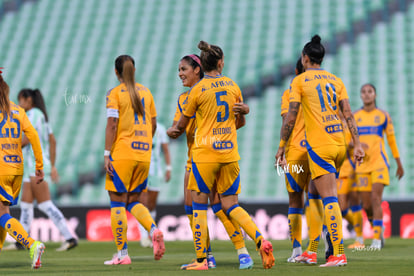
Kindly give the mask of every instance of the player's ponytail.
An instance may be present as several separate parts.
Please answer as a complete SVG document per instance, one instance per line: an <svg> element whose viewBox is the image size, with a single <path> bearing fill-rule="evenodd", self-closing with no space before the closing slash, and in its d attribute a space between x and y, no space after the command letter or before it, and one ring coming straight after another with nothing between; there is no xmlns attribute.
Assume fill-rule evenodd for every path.
<svg viewBox="0 0 414 276"><path fill-rule="evenodd" d="M127 55L121 55L116 59L115 63L115 67L118 73L121 77L125 84L127 89L130 96L132 106L134 110L134 113L144 116L144 108L141 102L141 99L138 92L137 92L135 84L136 84L135 79L135 69L134 65L135 63L132 57Z"/></svg>
<svg viewBox="0 0 414 276"><path fill-rule="evenodd" d="M0 72L0 111L4 114L8 114L9 116L10 112L10 108L9 93L9 87L7 83L4 80ZM3 114L3 119L4 117L4 115Z"/></svg>
<svg viewBox="0 0 414 276"><path fill-rule="evenodd" d="M318 35L314 35L311 40L311 41L306 44L303 49L303 54L308 56L312 64L321 64L323 60L325 53L325 49L323 45L321 43L321 37Z"/></svg>
<svg viewBox="0 0 414 276"><path fill-rule="evenodd" d="M222 59L223 57L223 53L222 49L218 46L214 45L212 45L204 41L200 41L198 45L198 47L201 51L200 57L201 61L201 64L205 72L209 72L217 69L218 67L218 61Z"/></svg>
<svg viewBox="0 0 414 276"><path fill-rule="evenodd" d="M33 90L32 91L32 99L33 107L39 108L43 113L45 117L46 122L48 122L48 117L45 104L44 99L39 89L35 89Z"/></svg>

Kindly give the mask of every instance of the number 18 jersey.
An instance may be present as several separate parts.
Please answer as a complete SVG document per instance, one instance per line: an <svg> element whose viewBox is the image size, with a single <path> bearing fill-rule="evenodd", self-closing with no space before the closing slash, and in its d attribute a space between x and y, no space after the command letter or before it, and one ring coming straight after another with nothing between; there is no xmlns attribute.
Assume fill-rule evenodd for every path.
<svg viewBox="0 0 414 276"><path fill-rule="evenodd" d="M343 129L338 113L339 105L340 100L348 99L347 91L341 79L330 73L321 69L310 69L294 78L291 85L289 101L302 103L305 123L306 138L308 145L313 148L320 147L327 145L345 145Z"/></svg>
<svg viewBox="0 0 414 276"><path fill-rule="evenodd" d="M196 113L196 127L194 145L192 152L192 157L194 162L219 163L227 163L237 161L240 159L238 151L236 126L235 121L236 117L232 109L234 104L243 100L240 89L236 83L227 77L220 75L214 77L206 75L203 79L193 86L188 96L188 103L182 107L184 116L191 117Z"/></svg>

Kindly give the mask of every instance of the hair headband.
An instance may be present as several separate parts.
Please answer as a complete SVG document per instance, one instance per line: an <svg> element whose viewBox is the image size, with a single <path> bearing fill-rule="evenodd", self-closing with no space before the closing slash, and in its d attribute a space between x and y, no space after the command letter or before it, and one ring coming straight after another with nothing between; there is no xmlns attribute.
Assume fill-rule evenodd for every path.
<svg viewBox="0 0 414 276"><path fill-rule="evenodd" d="M200 60L196 55L192 54L188 56L191 58L201 67L201 63Z"/></svg>

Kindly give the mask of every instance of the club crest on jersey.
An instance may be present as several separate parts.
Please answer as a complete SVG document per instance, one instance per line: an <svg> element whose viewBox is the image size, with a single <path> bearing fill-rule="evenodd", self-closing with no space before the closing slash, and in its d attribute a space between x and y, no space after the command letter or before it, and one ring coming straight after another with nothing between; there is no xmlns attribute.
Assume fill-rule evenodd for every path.
<svg viewBox="0 0 414 276"><path fill-rule="evenodd" d="M16 155L5 155L7 156L3 156L5 157L3 158L6 163L21 163L21 161L22 161L20 156Z"/></svg>
<svg viewBox="0 0 414 276"><path fill-rule="evenodd" d="M375 116L374 121L374 122L379 124L380 122L380 116Z"/></svg>

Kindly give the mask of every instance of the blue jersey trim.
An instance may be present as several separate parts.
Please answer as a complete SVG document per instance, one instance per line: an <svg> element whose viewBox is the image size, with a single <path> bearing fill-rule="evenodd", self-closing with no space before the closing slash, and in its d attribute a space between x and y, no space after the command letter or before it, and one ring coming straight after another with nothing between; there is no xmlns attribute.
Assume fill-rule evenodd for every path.
<svg viewBox="0 0 414 276"><path fill-rule="evenodd" d="M333 166L324 160L315 153L310 146L306 140L306 145L308 152L308 153L312 160L314 162L319 166L324 169L330 173L337 173L337 171L334 166Z"/></svg>
<svg viewBox="0 0 414 276"><path fill-rule="evenodd" d="M290 173L286 172L288 173L285 174L288 181L289 186L296 192L301 192L302 190Z"/></svg>

